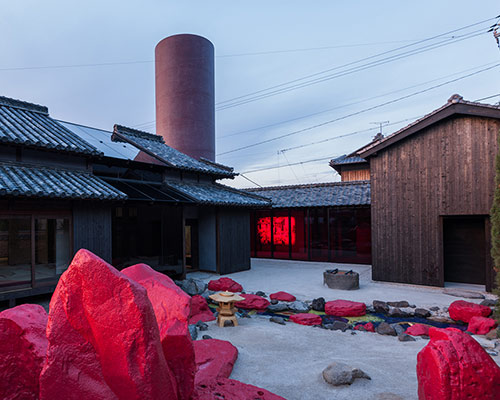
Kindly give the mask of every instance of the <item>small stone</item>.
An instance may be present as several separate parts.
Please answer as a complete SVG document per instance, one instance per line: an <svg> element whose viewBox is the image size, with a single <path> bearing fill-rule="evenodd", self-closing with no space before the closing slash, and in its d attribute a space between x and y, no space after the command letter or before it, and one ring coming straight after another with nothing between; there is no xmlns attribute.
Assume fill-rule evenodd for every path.
<svg viewBox="0 0 500 400"><path fill-rule="evenodd" d="M274 312L272 313L278 312L287 311L289 308L287 304L285 303L280 302L276 304L272 304L267 307L267 311L270 312Z"/></svg>
<svg viewBox="0 0 500 400"><path fill-rule="evenodd" d="M382 313L384 314L389 312L389 307L387 303L382 301L376 300L373 301L373 306L376 313Z"/></svg>
<svg viewBox="0 0 500 400"><path fill-rule="evenodd" d="M333 329L333 325L332 323L328 323L326 324L322 324L321 327L325 329L331 330Z"/></svg>
<svg viewBox="0 0 500 400"><path fill-rule="evenodd" d="M330 325L332 325L331 330L340 330L343 332L344 332L349 328L349 324L345 322L341 321L335 321Z"/></svg>
<svg viewBox="0 0 500 400"><path fill-rule="evenodd" d="M387 305L394 307L400 308L404 308L409 307L409 303L406 301L396 301L394 302L387 302Z"/></svg>
<svg viewBox="0 0 500 400"><path fill-rule="evenodd" d="M369 313L374 313L375 311L374 307L372 306L374 305L369 304L371 305L367 305L366 308L366 312Z"/></svg>
<svg viewBox="0 0 500 400"><path fill-rule="evenodd" d="M351 385L356 378L361 378L371 380L370 376L361 370L340 362L334 362L323 370L322 374L325 381L330 384L335 386L346 385Z"/></svg>
<svg viewBox="0 0 500 400"><path fill-rule="evenodd" d="M323 297L319 297L321 298L314 299L311 306L313 310L317 311L324 312L325 308L325 300Z"/></svg>
<svg viewBox="0 0 500 400"><path fill-rule="evenodd" d="M309 307L305 302L298 300L295 301L288 304L288 307L291 311L299 313L305 313L309 311Z"/></svg>
<svg viewBox="0 0 500 400"><path fill-rule="evenodd" d="M189 325L189 332L191 336L191 338L194 342L197 338L198 336L198 333L196 325Z"/></svg>
<svg viewBox="0 0 500 400"><path fill-rule="evenodd" d="M489 299L485 299L479 304L481 305L489 307L494 307L498 304L498 300Z"/></svg>
<svg viewBox="0 0 500 400"><path fill-rule="evenodd" d="M493 340L498 338L499 337L499 330L497 329L493 329L488 333L484 336L489 340Z"/></svg>
<svg viewBox="0 0 500 400"><path fill-rule="evenodd" d="M403 342L416 341L416 340L413 336L403 333L398 335L398 340Z"/></svg>
<svg viewBox="0 0 500 400"><path fill-rule="evenodd" d="M203 335L202 338L204 340L212 339L213 338L209 335Z"/></svg>
<svg viewBox="0 0 500 400"><path fill-rule="evenodd" d="M284 318L280 317L275 317L277 316L270 318L270 322L272 322L282 325L286 325Z"/></svg>
<svg viewBox="0 0 500 400"><path fill-rule="evenodd" d="M377 394L374 400L405 400L404 398L396 394L388 392L385 392Z"/></svg>
<svg viewBox="0 0 500 400"><path fill-rule="evenodd" d="M266 296L265 292L261 291L257 291L255 294L258 296L265 297L266 297Z"/></svg>
<svg viewBox="0 0 500 400"><path fill-rule="evenodd" d="M385 322L382 322L377 326L376 331L376 332L382 335L386 335L397 336L395 329L392 326Z"/></svg>
<svg viewBox="0 0 500 400"><path fill-rule="evenodd" d="M457 289L444 289L442 293L452 296L465 298L476 299L484 299L485 297L484 295L478 292L465 290Z"/></svg>
<svg viewBox="0 0 500 400"><path fill-rule="evenodd" d="M398 336L404 333L405 331L405 330L401 325L397 324L391 324L391 328L392 326Z"/></svg>
<svg viewBox="0 0 500 400"><path fill-rule="evenodd" d="M388 315L392 317L399 318L404 318L410 316L405 312L400 309L401 308L393 307L391 306L389 309Z"/></svg>
<svg viewBox="0 0 500 400"><path fill-rule="evenodd" d="M278 304L279 302L279 301L275 299L271 299L271 304L274 305Z"/></svg>
<svg viewBox="0 0 500 400"><path fill-rule="evenodd" d="M427 317L431 316L431 314L429 310L422 308L416 308L414 312L415 317L423 318L427 318Z"/></svg>
<svg viewBox="0 0 500 400"><path fill-rule="evenodd" d="M198 321L196 324L196 325L200 331L204 331L208 330L208 325L202 321Z"/></svg>
<svg viewBox="0 0 500 400"><path fill-rule="evenodd" d="M182 281L176 281L176 283L180 286L182 290L191 296L198 295L200 295L206 291L208 285L204 282L200 280L190 278Z"/></svg>
<svg viewBox="0 0 500 400"><path fill-rule="evenodd" d="M356 335L357 333L355 331L351 331L351 335Z"/></svg>
<svg viewBox="0 0 500 400"><path fill-rule="evenodd" d="M438 311L441 309L437 306L432 306L434 307L430 307L429 310L434 311Z"/></svg>

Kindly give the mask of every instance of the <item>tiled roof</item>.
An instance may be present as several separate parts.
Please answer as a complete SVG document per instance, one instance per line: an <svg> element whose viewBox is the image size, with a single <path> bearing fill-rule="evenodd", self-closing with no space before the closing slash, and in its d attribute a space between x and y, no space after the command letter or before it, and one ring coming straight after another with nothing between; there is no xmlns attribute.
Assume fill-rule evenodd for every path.
<svg viewBox="0 0 500 400"><path fill-rule="evenodd" d="M370 183L367 181L358 181L356 182L339 182L320 184L314 184L287 186L282 186L246 189L246 190L264 197L271 199L273 208L297 207L322 207L361 206L370 205Z"/></svg>
<svg viewBox="0 0 500 400"><path fill-rule="evenodd" d="M93 155L102 155L97 149L51 118L46 107L0 96L0 142L21 145L38 147L80 154Z"/></svg>
<svg viewBox="0 0 500 400"><path fill-rule="evenodd" d="M170 187L189 197L198 203L216 205L233 205L240 206L263 207L270 207L270 201L264 198L259 195L249 193L216 183L191 182L183 181L167 181L166 184Z"/></svg>
<svg viewBox="0 0 500 400"><path fill-rule="evenodd" d="M364 163L368 162L364 159L356 155L354 156L353 156L344 155L337 158L331 160L330 164L333 165L341 165L359 163Z"/></svg>
<svg viewBox="0 0 500 400"><path fill-rule="evenodd" d="M204 173L222 177L232 177L236 175L231 168L225 167L220 167L215 164L197 160L169 146L164 143L163 137L146 132L125 127L118 125L114 125L113 141L125 141L135 146L170 166L185 170Z"/></svg>
<svg viewBox="0 0 500 400"><path fill-rule="evenodd" d="M89 173L73 170L35 166L29 166L13 163L0 163L0 196L21 196L51 198L81 199L118 200L127 198L125 194L114 188L99 178Z"/></svg>
<svg viewBox="0 0 500 400"><path fill-rule="evenodd" d="M468 101L464 100L462 96L455 94L449 98L447 103L430 113L406 126L392 134L385 137L379 141L375 141L358 150L357 153L365 158L393 144L406 137L422 130L427 127L453 115L465 115L497 118L500 119L500 106Z"/></svg>

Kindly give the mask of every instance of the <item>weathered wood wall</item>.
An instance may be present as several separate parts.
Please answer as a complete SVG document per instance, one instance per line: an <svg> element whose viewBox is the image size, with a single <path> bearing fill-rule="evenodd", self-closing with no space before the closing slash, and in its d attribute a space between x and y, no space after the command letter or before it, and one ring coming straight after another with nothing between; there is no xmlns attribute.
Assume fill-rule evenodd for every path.
<svg viewBox="0 0 500 400"><path fill-rule="evenodd" d="M442 216L465 215L488 215L492 202L494 190L495 159L500 121L491 118L456 116L442 121L419 132L385 149L370 159L371 181L372 239L373 279L378 280L440 286L444 285L442 225ZM491 287L492 274L491 267L487 277L486 287ZM486 216L485 223L487 230L490 222ZM486 247L489 254L490 243Z"/></svg>
<svg viewBox="0 0 500 400"><path fill-rule="evenodd" d="M362 169L354 169L350 170L348 169L346 170L342 169L341 180L342 182L351 181L356 181L369 180L370 178L370 172L369 168L366 168Z"/></svg>
<svg viewBox="0 0 500 400"><path fill-rule="evenodd" d="M91 251L106 261L111 263L112 255L112 243L111 206L98 203L87 202L74 204L73 213L73 247L75 254L81 247Z"/></svg>
<svg viewBox="0 0 500 400"><path fill-rule="evenodd" d="M217 212L217 265L219 274L226 274L250 269L250 210L231 208L219 208Z"/></svg>

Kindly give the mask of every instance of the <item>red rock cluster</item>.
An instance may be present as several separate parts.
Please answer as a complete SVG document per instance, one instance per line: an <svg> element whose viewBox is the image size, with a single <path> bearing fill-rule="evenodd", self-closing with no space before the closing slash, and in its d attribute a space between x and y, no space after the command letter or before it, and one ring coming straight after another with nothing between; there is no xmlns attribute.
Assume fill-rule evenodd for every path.
<svg viewBox="0 0 500 400"><path fill-rule="evenodd" d="M341 317L351 317L362 316L366 314L366 306L364 303L351 301L347 300L335 300L326 302L325 307L325 314L329 315Z"/></svg>
<svg viewBox="0 0 500 400"><path fill-rule="evenodd" d="M305 325L321 325L322 323L322 318L318 315L310 313L298 313L300 314L295 314L290 316L290 321L291 321L298 324Z"/></svg>
<svg viewBox="0 0 500 400"><path fill-rule="evenodd" d="M212 291L227 291L235 293L238 292L242 292L243 290L242 286L240 284L235 281L231 279L226 277L223 277L216 280L213 280L209 281L208 285L208 289Z"/></svg>
<svg viewBox="0 0 500 400"><path fill-rule="evenodd" d="M419 324L417 323L407 328L405 332L406 334L414 336L429 336L429 331L431 327L427 325L423 324Z"/></svg>
<svg viewBox="0 0 500 400"><path fill-rule="evenodd" d="M143 264L132 266L120 272L87 250L79 250L67 271L62 275L51 301L49 319L41 306L23 305L0 313L0 391L3 399L79 399L126 399L198 400L207 399L253 399L257 397L268 400L278 400L282 398L266 391L228 378L238 352L229 342L213 341L192 342L188 327L189 320L193 316L190 297L177 287L171 279ZM203 307L198 303L196 314Z"/></svg>
<svg viewBox="0 0 500 400"><path fill-rule="evenodd" d="M363 323L357 324L354 328L354 330L357 330L371 332L375 332L375 328L372 322L367 322L369 323Z"/></svg>
<svg viewBox="0 0 500 400"><path fill-rule="evenodd" d="M211 311L205 298L199 295L194 295L191 299L191 310L189 320L189 324L195 324L200 321L205 322L211 321L215 320L215 317L212 311Z"/></svg>
<svg viewBox="0 0 500 400"><path fill-rule="evenodd" d="M296 300L296 297L289 293L282 291L281 291L274 293L270 294L270 298L273 300L283 301L288 302L292 302Z"/></svg>
<svg viewBox="0 0 500 400"><path fill-rule="evenodd" d="M264 298L260 296L252 294L240 294L245 300L234 303L236 307L244 309L264 311L270 304L270 302Z"/></svg>
<svg viewBox="0 0 500 400"><path fill-rule="evenodd" d="M475 316L487 317L491 315L492 311L489 307L485 306L462 300L458 300L449 305L448 311L451 318L456 321L461 321L469 324L470 319Z"/></svg>
<svg viewBox="0 0 500 400"><path fill-rule="evenodd" d="M418 400L456 400L467 399L500 400L500 369L493 360L474 339L466 333L454 328L440 329L431 327L429 331L430 339L428 345L421 350L417 357Z"/></svg>
<svg viewBox="0 0 500 400"><path fill-rule="evenodd" d="M468 327L468 331L474 334L483 335L488 334L491 330L495 329L498 325L494 319L479 316L475 316L470 319Z"/></svg>

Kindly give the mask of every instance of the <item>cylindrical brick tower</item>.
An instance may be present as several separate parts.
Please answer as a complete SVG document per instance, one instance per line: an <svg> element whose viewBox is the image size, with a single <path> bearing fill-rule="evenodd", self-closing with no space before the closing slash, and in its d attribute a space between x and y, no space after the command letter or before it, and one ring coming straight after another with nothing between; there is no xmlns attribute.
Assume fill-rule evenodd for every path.
<svg viewBox="0 0 500 400"><path fill-rule="evenodd" d="M181 34L168 37L159 42L155 49L156 111L156 133L164 137L166 144L197 159L202 157L215 162L215 102L214 63L214 46L208 39L199 36L190 34Z"/></svg>

